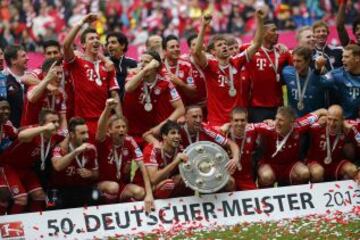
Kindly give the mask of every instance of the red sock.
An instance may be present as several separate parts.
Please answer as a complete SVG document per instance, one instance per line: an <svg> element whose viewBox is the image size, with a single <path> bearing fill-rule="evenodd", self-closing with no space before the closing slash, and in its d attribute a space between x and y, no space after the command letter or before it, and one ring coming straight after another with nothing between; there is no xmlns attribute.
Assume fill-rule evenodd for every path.
<svg viewBox="0 0 360 240"><path fill-rule="evenodd" d="M11 207L9 211L9 214L19 214L24 212L25 206L16 204L15 202Z"/></svg>
<svg viewBox="0 0 360 240"><path fill-rule="evenodd" d="M158 185L156 189L155 188L154 197L157 199L165 199L170 198L171 195L175 187L175 184L173 180L171 179L169 179L162 182L162 183Z"/></svg>
<svg viewBox="0 0 360 240"><path fill-rule="evenodd" d="M32 212L44 211L45 207L45 201L43 200L33 200L30 202L29 211Z"/></svg>

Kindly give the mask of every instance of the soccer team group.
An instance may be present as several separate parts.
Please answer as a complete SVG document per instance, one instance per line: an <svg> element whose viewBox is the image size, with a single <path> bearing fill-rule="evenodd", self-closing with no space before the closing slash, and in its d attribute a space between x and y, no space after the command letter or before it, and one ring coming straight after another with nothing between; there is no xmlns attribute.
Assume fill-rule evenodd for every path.
<svg viewBox="0 0 360 240"><path fill-rule="evenodd" d="M116 32L106 35L106 50L109 56L104 56L98 34L92 27L83 27L97 20L97 15L88 14L69 32L62 47L57 41L49 41L44 44L45 59L41 68L26 72L27 55L23 48L16 45L7 46L0 56L7 66L0 75L7 81L0 101L0 215L101 204L143 200L146 212L154 208L154 199L193 195L193 191L186 187L178 171L178 165L189 160L183 149L196 141L209 141L217 143L229 153L230 159L226 166L231 176L223 191L237 191L285 185L341 179L360 180L360 174L356 164L360 157L360 18L352 24L356 41L350 40L344 28L344 6L340 6L337 21L339 38L343 46L337 48L327 45L328 26L322 21L298 30L298 46L291 51L279 42L276 24L266 20L266 14L261 10L256 11L256 33L251 43L240 45L232 35L212 35L206 44L211 17L208 13L203 16L200 31L188 39L189 54L181 54L178 37L171 35L162 38L154 34L148 38L145 51L140 55L139 62L125 56L129 41L124 34ZM73 43L79 34L82 51L76 50Z"/></svg>

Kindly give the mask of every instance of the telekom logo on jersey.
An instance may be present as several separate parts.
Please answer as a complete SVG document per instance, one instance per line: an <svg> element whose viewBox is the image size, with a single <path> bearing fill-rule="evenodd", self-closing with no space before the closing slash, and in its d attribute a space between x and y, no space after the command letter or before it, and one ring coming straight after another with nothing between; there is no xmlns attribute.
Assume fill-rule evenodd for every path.
<svg viewBox="0 0 360 240"><path fill-rule="evenodd" d="M267 62L265 58L257 58L256 61L256 66L260 69L258 70L263 71L266 66L267 66L266 62Z"/></svg>

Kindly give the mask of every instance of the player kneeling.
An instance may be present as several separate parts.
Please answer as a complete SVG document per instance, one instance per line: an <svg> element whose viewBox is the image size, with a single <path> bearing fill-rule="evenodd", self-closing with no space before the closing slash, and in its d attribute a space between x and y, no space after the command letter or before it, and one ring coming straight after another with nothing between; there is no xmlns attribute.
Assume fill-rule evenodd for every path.
<svg viewBox="0 0 360 240"><path fill-rule="evenodd" d="M120 202L132 200L132 199L145 201L145 210L148 211L153 207L153 199L151 187L147 172L144 166L142 152L132 137L127 135L127 123L125 118L121 116L110 116L112 111L117 106L117 102L113 99L108 99L104 110L101 115L98 123L98 127L96 135L96 142L99 155L99 178L100 182L96 185L101 192L106 203L121 201ZM145 188L137 185L130 182L131 162L134 158L142 173L142 177L144 182Z"/></svg>
<svg viewBox="0 0 360 240"><path fill-rule="evenodd" d="M98 197L94 185L98 175L97 151L94 145L88 143L89 137L88 128L84 119L76 117L69 120L69 136L55 147L53 151L52 164L55 171L52 174L50 180L50 189L48 195L49 201L47 206L55 209L77 207L95 204Z"/></svg>
<svg viewBox="0 0 360 240"><path fill-rule="evenodd" d="M311 146L308 153L307 160L308 166L310 170L312 182L320 182L326 180L336 180L350 178L357 178L358 171L356 165L345 158L344 152L347 142L357 138L356 135L359 134L356 129L354 129L344 124L343 109L338 105L333 105L329 107L327 117L326 124L323 125L319 124L315 124L312 126L310 131L311 135Z"/></svg>

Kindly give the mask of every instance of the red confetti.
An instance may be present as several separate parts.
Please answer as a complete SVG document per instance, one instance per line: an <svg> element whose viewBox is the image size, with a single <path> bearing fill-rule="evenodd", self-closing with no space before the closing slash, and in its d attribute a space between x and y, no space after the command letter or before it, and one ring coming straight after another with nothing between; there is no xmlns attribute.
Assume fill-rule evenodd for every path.
<svg viewBox="0 0 360 240"><path fill-rule="evenodd" d="M200 215L199 215L194 218L198 221L200 221L204 219L201 215Z"/></svg>
<svg viewBox="0 0 360 240"><path fill-rule="evenodd" d="M340 185L339 184L335 184L335 186L339 189L340 189Z"/></svg>
<svg viewBox="0 0 360 240"><path fill-rule="evenodd" d="M314 188L313 187L313 183L310 184L310 189Z"/></svg>
<svg viewBox="0 0 360 240"><path fill-rule="evenodd" d="M231 192L227 195L230 196L231 196L235 193Z"/></svg>
<svg viewBox="0 0 360 240"><path fill-rule="evenodd" d="M183 202L184 201L181 197L181 199L179 199L179 202Z"/></svg>
<svg viewBox="0 0 360 240"><path fill-rule="evenodd" d="M106 217L106 221L105 221L107 225L110 225L113 221L110 217Z"/></svg>
<svg viewBox="0 0 360 240"><path fill-rule="evenodd" d="M348 187L349 189L353 189L353 188L350 184Z"/></svg>
<svg viewBox="0 0 360 240"><path fill-rule="evenodd" d="M224 210L221 208L219 208L216 210L222 212Z"/></svg>
<svg viewBox="0 0 360 240"><path fill-rule="evenodd" d="M88 207L89 206L85 205L83 207L86 211Z"/></svg>
<svg viewBox="0 0 360 240"><path fill-rule="evenodd" d="M256 208L253 209L259 214L263 213L262 212L260 209Z"/></svg>
<svg viewBox="0 0 360 240"><path fill-rule="evenodd" d="M166 214L164 209L162 209L159 211L159 215L162 217L164 217Z"/></svg>
<svg viewBox="0 0 360 240"><path fill-rule="evenodd" d="M38 231L39 229L37 226L33 226L33 230L34 229Z"/></svg>
<svg viewBox="0 0 360 240"><path fill-rule="evenodd" d="M130 229L133 231L136 231L137 228L135 227Z"/></svg>
<svg viewBox="0 0 360 240"><path fill-rule="evenodd" d="M334 192L334 190L333 189L329 189L329 192Z"/></svg>

